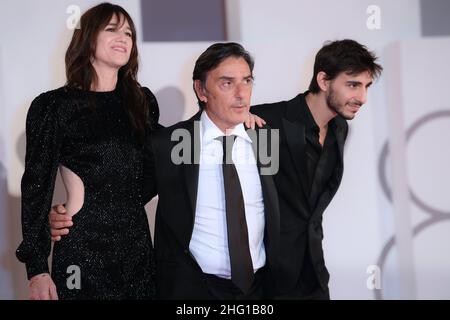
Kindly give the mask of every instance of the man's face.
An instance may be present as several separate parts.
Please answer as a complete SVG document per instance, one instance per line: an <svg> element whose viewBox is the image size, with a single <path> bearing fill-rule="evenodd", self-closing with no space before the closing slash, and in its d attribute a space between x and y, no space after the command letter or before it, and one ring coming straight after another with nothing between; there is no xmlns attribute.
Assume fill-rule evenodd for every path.
<svg viewBox="0 0 450 320"><path fill-rule="evenodd" d="M220 129L224 132L245 121L248 116L253 85L253 78L248 63L241 57L229 57L221 62L216 68L208 72L205 85L203 87L198 81L197 86L200 85L200 89L197 89L197 93L200 99L206 103L205 110L210 118L216 125Z"/></svg>
<svg viewBox="0 0 450 320"><path fill-rule="evenodd" d="M361 106L366 102L367 96L367 91L372 82L372 75L367 71L354 75L350 75L343 72L331 81L329 89L326 93L326 100L328 107L347 120L352 120L355 116Z"/></svg>

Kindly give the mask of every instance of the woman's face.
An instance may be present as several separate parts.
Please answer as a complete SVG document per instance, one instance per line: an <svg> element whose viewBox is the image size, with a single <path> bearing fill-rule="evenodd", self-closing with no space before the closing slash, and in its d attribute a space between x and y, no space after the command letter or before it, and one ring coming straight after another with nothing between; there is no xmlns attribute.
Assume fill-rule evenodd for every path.
<svg viewBox="0 0 450 320"><path fill-rule="evenodd" d="M96 49L92 64L96 69L113 68L117 70L128 63L133 45L132 32L128 22L123 16L118 17L114 14L113 16L108 24L104 29L100 31L97 38Z"/></svg>

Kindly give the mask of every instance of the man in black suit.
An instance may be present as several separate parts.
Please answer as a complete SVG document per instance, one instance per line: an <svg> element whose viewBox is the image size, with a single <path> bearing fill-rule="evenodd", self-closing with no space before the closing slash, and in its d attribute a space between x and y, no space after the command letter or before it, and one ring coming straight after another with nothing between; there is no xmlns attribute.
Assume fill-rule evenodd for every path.
<svg viewBox="0 0 450 320"><path fill-rule="evenodd" d="M156 278L158 299L260 299L272 297L275 286L274 274L277 264L279 233L279 216L278 199L273 177L277 170L278 159L271 163L271 156L277 157L277 139L271 140L271 130L267 128L252 130L245 127L244 122L248 123L251 96L253 85L253 60L250 55L241 45L234 43L218 43L209 47L197 60L193 74L194 88L201 110L189 120L152 132L146 147L144 199L149 200L157 194L159 198L156 216L154 242L157 266ZM60 215L66 211L60 207L54 207L50 215L53 237L65 235L71 225L70 219Z"/></svg>
<svg viewBox="0 0 450 320"><path fill-rule="evenodd" d="M259 133L264 129L254 131L245 129L243 123L248 118L253 81L253 60L240 44L233 43L219 43L211 46L197 59L193 74L194 88L201 110L190 119L152 133L148 164L154 164L155 176L147 180L146 187L154 187L146 193L159 195L155 226L155 244L157 267L157 297L161 299L259 299L268 297L274 285L271 275L277 260L279 232L279 217L277 193L269 167L262 164L258 155L270 152L271 141L265 141ZM232 139L221 140L225 136Z"/></svg>
<svg viewBox="0 0 450 320"><path fill-rule="evenodd" d="M366 101L368 87L372 84L372 80L380 75L382 67L375 62L376 56L364 46L351 39L327 43L316 55L314 67L314 74L308 90L289 101L253 106L250 111L266 120L271 128L280 130L280 168L274 179L279 194L281 236L280 241L280 262L277 297L281 299L329 299L329 292L328 288L329 274L325 266L322 247L323 232L322 227L322 218L324 211L332 199L340 184L343 172L343 150L348 131L346 120L351 120Z"/></svg>

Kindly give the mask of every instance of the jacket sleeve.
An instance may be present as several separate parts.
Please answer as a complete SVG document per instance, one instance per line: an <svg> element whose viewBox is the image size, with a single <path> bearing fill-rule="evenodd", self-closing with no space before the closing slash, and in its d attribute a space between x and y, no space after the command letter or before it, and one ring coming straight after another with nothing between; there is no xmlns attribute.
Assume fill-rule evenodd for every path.
<svg viewBox="0 0 450 320"><path fill-rule="evenodd" d="M21 182L22 204L22 228L23 240L16 251L17 258L26 265L27 275L29 279L38 274L49 272L47 259L50 253L51 241L49 229L48 216L51 206L62 140L62 136L58 119L55 100L46 94L42 94L33 101L28 111L26 123L26 146L25 169Z"/></svg>
<svg viewBox="0 0 450 320"><path fill-rule="evenodd" d="M149 89L144 87L143 91L146 96L148 102L149 108L146 131L143 154L144 169L143 170L143 200L144 204L148 203L151 199L157 195L155 175L155 163L152 145L151 144L151 138L154 131L164 127L158 123L159 119L159 107L156 98L153 94Z"/></svg>

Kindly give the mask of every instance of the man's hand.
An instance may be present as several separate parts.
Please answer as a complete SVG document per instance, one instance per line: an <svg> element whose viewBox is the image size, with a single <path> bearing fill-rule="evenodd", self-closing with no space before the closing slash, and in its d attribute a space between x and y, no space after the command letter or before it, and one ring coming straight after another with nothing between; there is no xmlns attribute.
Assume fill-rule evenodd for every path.
<svg viewBox="0 0 450 320"><path fill-rule="evenodd" d="M267 122L263 119L251 113L250 112L245 122L245 126L248 128L255 129L255 122L257 126L258 125L259 128L263 127L266 123Z"/></svg>
<svg viewBox="0 0 450 320"><path fill-rule="evenodd" d="M48 273L43 273L35 276L31 278L29 282L30 296L30 300L58 300L58 297L56 287L53 281Z"/></svg>
<svg viewBox="0 0 450 320"><path fill-rule="evenodd" d="M69 234L69 229L67 229L73 225L72 217L66 214L66 208L62 205L53 206L49 214L49 219L51 231L52 241L60 241L62 236Z"/></svg>

